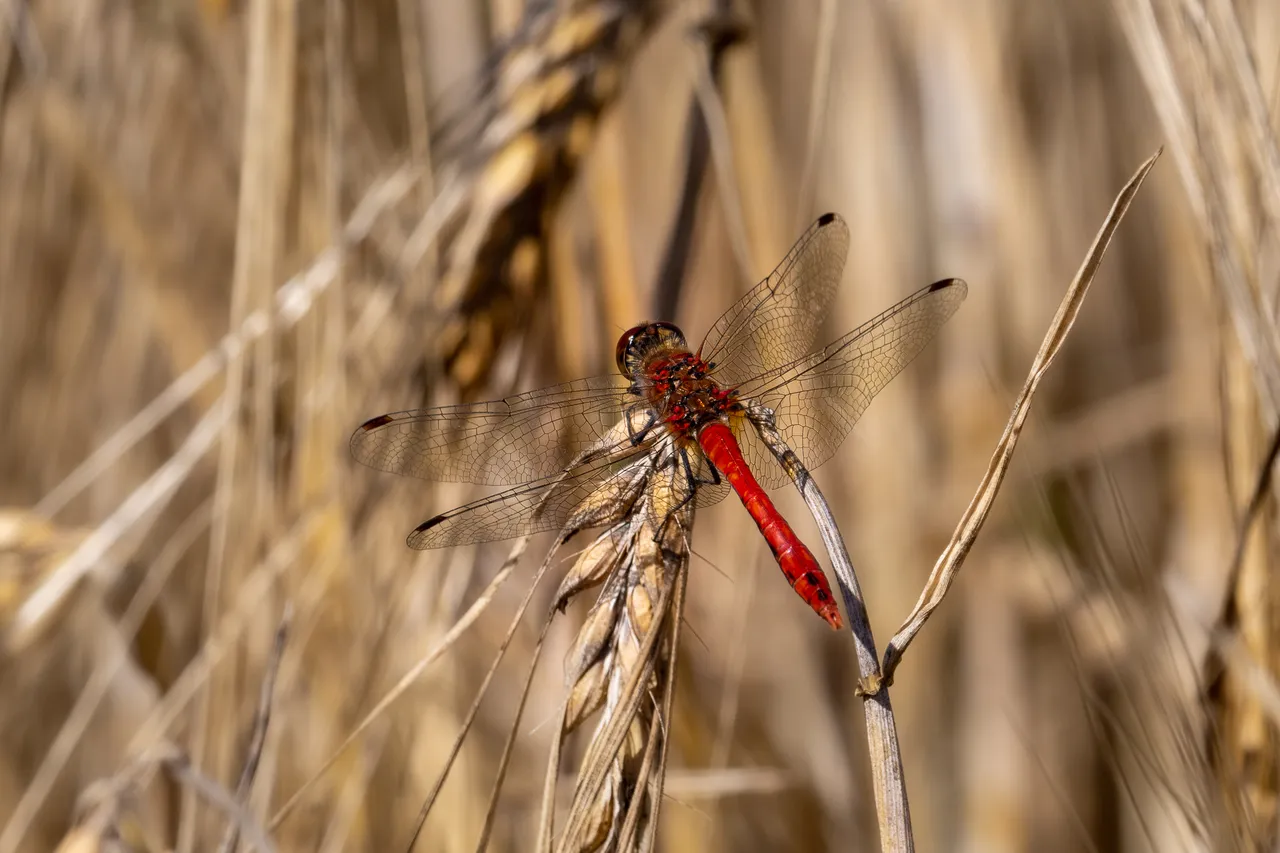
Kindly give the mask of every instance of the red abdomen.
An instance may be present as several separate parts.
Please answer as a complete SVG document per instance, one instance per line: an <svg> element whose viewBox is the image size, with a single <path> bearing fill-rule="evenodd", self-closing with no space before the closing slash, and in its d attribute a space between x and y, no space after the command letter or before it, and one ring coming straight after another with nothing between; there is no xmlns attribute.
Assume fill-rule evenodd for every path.
<svg viewBox="0 0 1280 853"><path fill-rule="evenodd" d="M752 474L730 429L724 423L712 422L702 427L697 434L698 443L709 460L732 487L755 522L772 550L781 569L790 584L806 603L835 629L841 628L842 621L823 570L812 554L786 522Z"/></svg>

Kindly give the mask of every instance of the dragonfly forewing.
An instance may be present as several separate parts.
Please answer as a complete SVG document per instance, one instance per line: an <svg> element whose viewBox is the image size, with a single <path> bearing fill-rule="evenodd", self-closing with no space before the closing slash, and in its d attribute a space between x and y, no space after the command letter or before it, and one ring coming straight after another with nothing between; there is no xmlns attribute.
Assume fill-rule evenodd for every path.
<svg viewBox="0 0 1280 853"><path fill-rule="evenodd" d="M365 422L351 435L350 448L355 460L376 469L440 482L467 482L485 485L513 485L556 475L578 455L609 434L627 408L633 407L638 399L627 391L628 383L622 376L600 376L544 388L500 400L386 414Z"/></svg>
<svg viewBox="0 0 1280 853"><path fill-rule="evenodd" d="M713 326L706 336L699 351L700 357L716 364L712 375L725 385L737 385L756 376L782 368L812 351L817 333L825 320L842 276L850 240L849 230L843 218L829 212L814 222L772 273L740 298Z"/></svg>
<svg viewBox="0 0 1280 853"><path fill-rule="evenodd" d="M613 428L552 475L482 498L427 520L409 535L408 544L418 550L502 540L533 533L570 528L575 531L611 523L627 514L655 461L650 451L655 443L666 438L660 431L644 428L650 423L645 410L633 406L614 422Z"/></svg>
<svg viewBox="0 0 1280 853"><path fill-rule="evenodd" d="M755 377L738 388L743 400L762 404L774 412L779 433L811 471L830 459L874 398L899 373L916 358L958 308L967 295L967 285L959 279L946 279L925 287L827 346L772 372ZM778 488L789 480L762 442L748 430L743 430L742 453L765 488Z"/></svg>

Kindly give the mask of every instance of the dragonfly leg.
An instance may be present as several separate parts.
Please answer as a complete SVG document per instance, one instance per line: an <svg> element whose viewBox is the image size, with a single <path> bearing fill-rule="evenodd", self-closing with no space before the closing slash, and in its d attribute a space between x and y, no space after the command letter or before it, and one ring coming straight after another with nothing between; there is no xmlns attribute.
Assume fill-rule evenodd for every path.
<svg viewBox="0 0 1280 853"><path fill-rule="evenodd" d="M708 485L715 486L721 484L721 475L714 465L710 465L711 475L710 479L699 478L693 471L687 448L681 447L679 451L690 489L690 494L681 504L691 499L699 485Z"/></svg>
<svg viewBox="0 0 1280 853"><path fill-rule="evenodd" d="M667 524L671 523L677 514L696 497L698 486L703 485L715 486L721 484L721 477L718 470L712 464L710 467L711 475L709 479L700 477L694 473L687 449L682 447L678 449L688 486L687 493L676 506L671 509L667 514L655 537L655 540L661 539L665 533Z"/></svg>
<svg viewBox="0 0 1280 853"><path fill-rule="evenodd" d="M625 416L629 436L632 446L638 446L646 440L648 435L657 424L657 414L651 407L645 406L646 412L646 422L638 431L633 428L633 415L638 405L628 410Z"/></svg>

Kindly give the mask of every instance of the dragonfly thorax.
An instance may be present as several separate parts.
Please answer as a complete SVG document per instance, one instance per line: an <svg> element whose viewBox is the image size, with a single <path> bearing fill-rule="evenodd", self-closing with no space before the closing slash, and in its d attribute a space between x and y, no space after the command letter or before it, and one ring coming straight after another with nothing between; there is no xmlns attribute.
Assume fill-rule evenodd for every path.
<svg viewBox="0 0 1280 853"><path fill-rule="evenodd" d="M725 387L709 376L714 365L705 361L682 345L666 344L659 341L647 352L640 354L639 362L632 374L633 392L643 396L667 428L681 438L695 440L699 429L706 424L715 421L723 422L742 410L735 389Z"/></svg>
<svg viewBox="0 0 1280 853"><path fill-rule="evenodd" d="M620 371L633 381L632 391L645 398L668 428L682 437L693 439L698 429L708 422L722 420L740 408L734 390L725 388L709 376L714 366L690 351L683 334L678 327L666 322L654 322L635 327L624 334L618 342L617 361Z"/></svg>

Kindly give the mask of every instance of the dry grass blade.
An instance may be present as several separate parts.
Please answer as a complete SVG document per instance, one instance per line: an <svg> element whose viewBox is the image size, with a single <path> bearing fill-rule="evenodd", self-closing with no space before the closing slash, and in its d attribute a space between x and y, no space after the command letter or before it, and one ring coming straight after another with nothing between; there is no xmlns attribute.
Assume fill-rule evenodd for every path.
<svg viewBox="0 0 1280 853"><path fill-rule="evenodd" d="M20 844L40 803L44 801L86 730L100 703L105 696L116 673L127 661L122 648L113 659L96 670L87 682L27 786L22 797L13 808L0 837L0 851L11 851ZM211 504L207 501L180 526L155 561L149 573L120 620L120 635L132 640L182 557L209 524Z"/></svg>
<svg viewBox="0 0 1280 853"><path fill-rule="evenodd" d="M176 452L122 502L119 506L24 603L14 618L9 639L13 644L22 645L26 631L39 624L45 615L79 580L102 563L108 551L171 497L217 440L232 411L223 396L201 420Z"/></svg>
<svg viewBox="0 0 1280 853"><path fill-rule="evenodd" d="M85 792L85 816L58 848L63 851L127 849L121 844L130 836L119 829L126 805L159 769L168 775L172 781L223 813L238 834L242 835L254 849L266 853L273 853L277 848L250 811L219 783L191 765L188 756L177 746L167 741L158 742L143 758L130 764L114 777Z"/></svg>
<svg viewBox="0 0 1280 853"><path fill-rule="evenodd" d="M1227 577L1233 580L1237 577L1242 566L1250 532L1262 509L1267 495L1271 492L1274 475L1274 466L1280 455L1280 426L1273 433L1271 442L1264 460L1259 469L1252 493L1240 523L1240 527L1232 557L1227 570Z"/></svg>
<svg viewBox="0 0 1280 853"><path fill-rule="evenodd" d="M274 853L276 848L251 814L221 786L195 769L181 752L171 749L157 761L173 779L194 792L202 799L222 811L233 823L236 828L255 848L263 853Z"/></svg>
<svg viewBox="0 0 1280 853"><path fill-rule="evenodd" d="M424 825L473 725L481 704L528 608L556 552L556 548L552 548L542 563L510 622L506 633L475 696L450 749L444 765L419 811L413 833L406 849L411 851L416 844ZM551 618L547 619L535 650L535 660L530 664L528 678L532 679L537 653L540 648ZM520 708L512 725L513 733L518 723L529 688L527 680L524 689L521 693ZM484 832L487 837L495 804L491 802ZM508 753L504 751L503 767ZM501 769L498 774L500 780L502 776Z"/></svg>
<svg viewBox="0 0 1280 853"><path fill-rule="evenodd" d="M487 848L497 814L497 805L510 763L510 759L519 733L519 727L529 695L532 682L553 616L547 615L532 651L532 657L527 670L525 681L520 691L515 714L504 745L495 779L490 794L486 809L484 823L476 849L482 853Z"/></svg>
<svg viewBox="0 0 1280 853"><path fill-rule="evenodd" d="M815 188L815 170L817 159L817 148L823 136L823 126L828 112L826 106L829 98L831 74L831 65L835 39L835 21L839 5L834 0L819 0L816 46L809 95L809 110L804 159L798 186L793 230L800 231L804 226L811 207Z"/></svg>
<svg viewBox="0 0 1280 853"><path fill-rule="evenodd" d="M305 541L312 536L323 522L322 516L309 513L284 532L268 553L252 570L238 589L234 606L227 610L209 632L200 650L175 680L160 703L130 741L129 752L141 753L162 741L188 704L207 683L210 673L233 647L263 604L267 593L299 558Z"/></svg>
<svg viewBox="0 0 1280 853"><path fill-rule="evenodd" d="M282 331L290 328L308 313L314 301L336 278L340 267L341 247L334 247L320 254L302 271L288 279L277 291L274 315L260 310L253 312L150 402L142 408L85 459L37 504L36 512L52 517L102 475L107 469L225 370L229 363L270 330ZM380 213L393 205L412 188L414 177L412 170L401 168L373 186L357 206L343 234L344 244L355 245L365 238Z"/></svg>
<svg viewBox="0 0 1280 853"><path fill-rule="evenodd" d="M735 178L734 156L729 125L722 101L718 93L709 57L699 56L694 58L695 96L700 105L710 142L718 190L724 199L723 213L728 222L731 245L741 275L748 281L752 276L751 254L747 242L747 232L741 196Z"/></svg>
<svg viewBox="0 0 1280 853"><path fill-rule="evenodd" d="M1120 192L1071 284L1045 337L976 494L969 504L947 546L939 557L914 608L890 642L884 656L882 677L889 680L906 649L947 593L984 523L1006 474L1040 380L1060 350L1068 335L1113 235L1141 185L1162 152L1158 149L1139 169Z"/></svg>
<svg viewBox="0 0 1280 853"><path fill-rule="evenodd" d="M1146 0L1117 0L1115 7L1172 150L1178 171L1217 273L1219 289L1271 420L1280 408L1280 331L1268 306L1275 296L1256 268L1267 234L1273 234L1277 215L1277 143L1266 114L1265 102L1248 47L1242 43L1242 25L1232 4L1184 1L1169 7ZM1256 210L1256 216L1241 217L1244 210Z"/></svg>
<svg viewBox="0 0 1280 853"><path fill-rule="evenodd" d="M308 780L281 806L268 823L268 829L275 829L301 801L306 792L336 763L341 756L396 700L400 698L431 664L452 647L492 601L495 594L515 568L527 545L527 537L519 539L501 568L476 600L448 631L379 701Z"/></svg>
<svg viewBox="0 0 1280 853"><path fill-rule="evenodd" d="M754 407L748 411L752 425L795 484L816 522L836 574L855 644L860 677L859 694L864 698L864 713L876 808L882 850L897 853L911 853L915 848L896 724L886 683L881 677L877 651L861 589L842 537L828 504L814 480L796 455L777 432L772 412L763 407Z"/></svg>
<svg viewBox="0 0 1280 853"><path fill-rule="evenodd" d="M1274 725L1280 725L1280 687L1272 673L1255 658L1239 635L1230 631L1217 631L1213 640L1215 652L1227 666L1231 667L1243 683L1247 686L1256 702L1266 713Z"/></svg>

